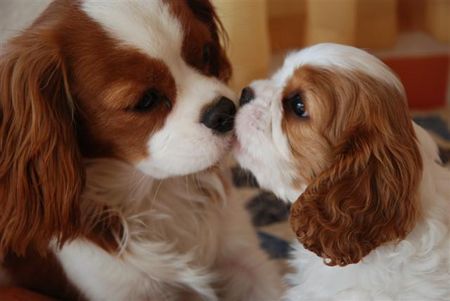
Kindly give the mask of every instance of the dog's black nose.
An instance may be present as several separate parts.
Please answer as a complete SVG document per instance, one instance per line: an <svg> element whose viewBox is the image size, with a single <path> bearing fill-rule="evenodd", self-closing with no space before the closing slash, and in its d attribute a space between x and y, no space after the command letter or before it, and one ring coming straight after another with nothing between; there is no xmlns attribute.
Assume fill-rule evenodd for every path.
<svg viewBox="0 0 450 301"><path fill-rule="evenodd" d="M232 130L234 125L234 117L236 113L236 108L233 102L229 99L225 97L221 97L218 101L206 108L201 118L201 122L207 127L218 133L225 133Z"/></svg>
<svg viewBox="0 0 450 301"><path fill-rule="evenodd" d="M239 104L241 107L246 104L248 103L255 98L255 95L253 89L250 87L246 87L242 90L239 102Z"/></svg>

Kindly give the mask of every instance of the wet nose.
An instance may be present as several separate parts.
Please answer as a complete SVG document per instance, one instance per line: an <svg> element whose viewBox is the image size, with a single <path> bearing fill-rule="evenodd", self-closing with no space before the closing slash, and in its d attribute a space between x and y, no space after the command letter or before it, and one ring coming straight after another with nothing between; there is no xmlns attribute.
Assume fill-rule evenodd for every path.
<svg viewBox="0 0 450 301"><path fill-rule="evenodd" d="M255 98L255 95L253 89L250 87L246 87L242 90L239 102L239 104L241 107L246 104L248 103Z"/></svg>
<svg viewBox="0 0 450 301"><path fill-rule="evenodd" d="M232 130L234 125L234 117L236 113L236 108L234 104L231 100L226 97L222 97L213 104L207 107L203 114L201 118L201 123L212 130L217 133L225 133Z"/></svg>

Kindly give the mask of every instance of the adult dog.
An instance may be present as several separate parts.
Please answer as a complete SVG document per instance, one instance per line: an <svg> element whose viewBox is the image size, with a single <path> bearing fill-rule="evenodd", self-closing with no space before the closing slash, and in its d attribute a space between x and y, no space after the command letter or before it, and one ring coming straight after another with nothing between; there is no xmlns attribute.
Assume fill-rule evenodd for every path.
<svg viewBox="0 0 450 301"><path fill-rule="evenodd" d="M230 65L220 44L220 24L211 4L205 0L174 1L154 0L108 1L84 0L57 0L24 32L7 43L0 57L0 237L0 253L3 259L3 283L13 283L64 299L115 300L276 300L279 290L276 272L258 246L258 241L244 210L233 198L226 177L217 165L231 145L235 107L232 94L225 84L231 73Z"/></svg>

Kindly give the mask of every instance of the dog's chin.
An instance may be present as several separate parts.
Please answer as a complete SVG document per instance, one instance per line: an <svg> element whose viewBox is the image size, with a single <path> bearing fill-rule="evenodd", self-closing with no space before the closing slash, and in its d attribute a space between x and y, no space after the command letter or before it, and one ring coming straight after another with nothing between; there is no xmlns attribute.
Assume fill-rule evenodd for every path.
<svg viewBox="0 0 450 301"><path fill-rule="evenodd" d="M243 127L237 127L236 137L237 137L233 145L233 155L240 167L251 172L255 177L261 188L271 191L280 198L288 202L296 199L303 191L306 185L296 188L285 184L287 183L291 183L292 179L289 175L288 169L283 170L279 167L284 165L276 163L281 161L280 160L268 152L269 146L263 143L258 144L250 138L255 136L254 132L249 135L249 131L245 131L243 135L238 129Z"/></svg>
<svg viewBox="0 0 450 301"><path fill-rule="evenodd" d="M241 167L245 168L252 172L256 172L253 170L255 166L261 166L261 164L255 155L255 149L254 151L255 142L253 139L257 136L261 135L261 133L254 129L254 123L247 121L251 118L247 118L249 114L241 114L241 111L236 118L236 125L235 138L233 143L232 152L234 157Z"/></svg>
<svg viewBox="0 0 450 301"><path fill-rule="evenodd" d="M244 169L248 170L254 174L256 172L254 167L258 165L257 159L253 157L250 151L246 146L246 145L237 135L236 137L233 144L232 150L232 154L235 159L240 166Z"/></svg>
<svg viewBox="0 0 450 301"><path fill-rule="evenodd" d="M232 145L231 150L232 154L236 159L239 163L239 158L243 152L244 151L242 147L242 145L239 139L235 135Z"/></svg>
<svg viewBox="0 0 450 301"><path fill-rule="evenodd" d="M193 143L189 149L175 149L166 151L162 151L157 154L151 155L138 163L136 166L141 172L156 179L162 179L180 176L184 176L204 171L219 164L224 157L229 154L233 146L234 136L230 134L222 137L214 137L202 145L196 145Z"/></svg>

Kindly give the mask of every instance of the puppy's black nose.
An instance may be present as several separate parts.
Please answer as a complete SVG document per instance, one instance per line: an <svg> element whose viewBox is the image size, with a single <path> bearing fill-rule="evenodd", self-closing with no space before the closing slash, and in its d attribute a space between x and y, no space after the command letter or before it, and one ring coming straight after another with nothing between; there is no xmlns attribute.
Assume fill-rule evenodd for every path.
<svg viewBox="0 0 450 301"><path fill-rule="evenodd" d="M246 104L248 103L255 98L255 95L253 89L250 87L246 87L242 90L239 102L239 104L241 107Z"/></svg>
<svg viewBox="0 0 450 301"><path fill-rule="evenodd" d="M233 102L229 99L225 97L221 97L218 101L206 108L201 118L201 122L207 127L218 133L225 133L232 130L234 125L234 117L236 113L236 108Z"/></svg>

